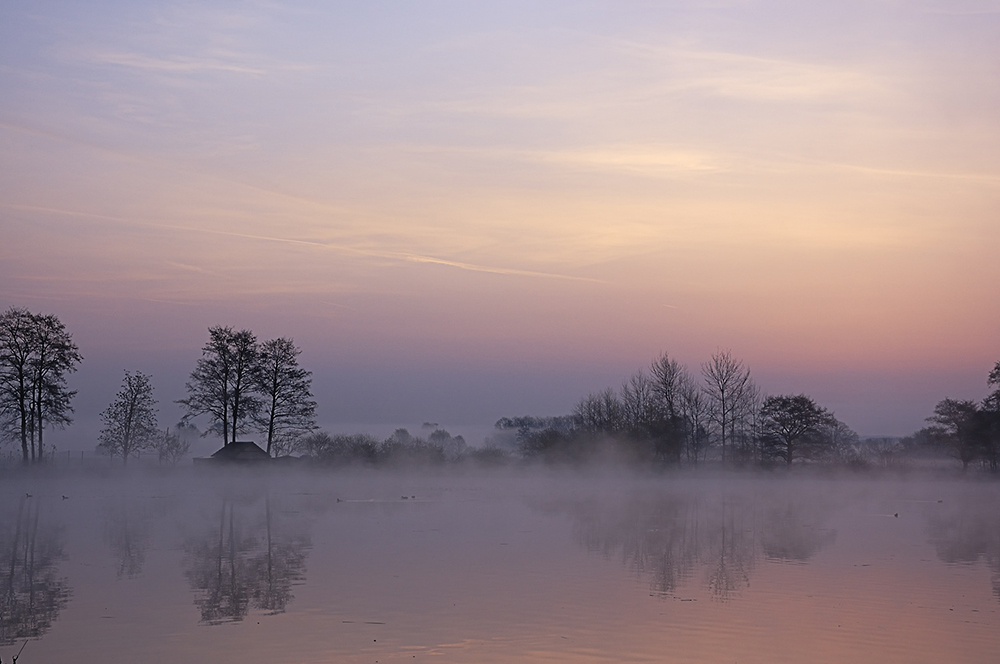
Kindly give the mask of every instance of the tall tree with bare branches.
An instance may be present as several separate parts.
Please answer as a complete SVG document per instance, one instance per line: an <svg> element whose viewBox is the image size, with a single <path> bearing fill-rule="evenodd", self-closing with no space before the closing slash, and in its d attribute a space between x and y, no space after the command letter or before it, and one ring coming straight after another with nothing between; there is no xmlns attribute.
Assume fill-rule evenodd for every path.
<svg viewBox="0 0 1000 664"><path fill-rule="evenodd" d="M72 400L77 392L67 389L66 375L75 371L82 358L77 347L62 322L54 315L34 314L25 309L12 307L0 315L0 413L5 434L20 441L24 463L44 459L44 431L47 425L64 426L72 421Z"/></svg>
<svg viewBox="0 0 1000 664"><path fill-rule="evenodd" d="M266 436L266 451L270 454L281 455L292 451L296 440L316 428L315 415L316 403L311 392L311 373L299 366L298 357L301 352L289 338L278 338L261 343L255 386L262 405L258 412L256 421L259 428Z"/></svg>
<svg viewBox="0 0 1000 664"><path fill-rule="evenodd" d="M260 409L261 403L254 393L259 357L259 350L256 337L250 330L235 331L230 327L216 326L209 329L210 338L186 386L189 396L176 402L186 407L185 420L201 415L208 415L212 423L210 429L220 434L225 445L235 442L238 434L248 430L253 418Z"/></svg>
<svg viewBox="0 0 1000 664"><path fill-rule="evenodd" d="M704 390L710 404L709 420L718 427L722 458L723 462L727 461L727 453L731 448L738 422L739 415L745 411L744 403L752 389L750 370L739 360L733 358L729 350L716 352L701 368L704 381Z"/></svg>

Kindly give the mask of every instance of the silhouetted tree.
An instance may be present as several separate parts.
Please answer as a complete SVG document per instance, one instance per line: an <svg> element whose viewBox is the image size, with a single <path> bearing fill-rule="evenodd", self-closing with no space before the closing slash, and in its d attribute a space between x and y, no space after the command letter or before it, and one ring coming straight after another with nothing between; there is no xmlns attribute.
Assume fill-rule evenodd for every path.
<svg viewBox="0 0 1000 664"><path fill-rule="evenodd" d="M926 419L933 423L932 430L936 436L937 440L945 446L962 462L964 471L977 456L977 407L974 402L967 400L944 399L935 406L934 415Z"/></svg>
<svg viewBox="0 0 1000 664"><path fill-rule="evenodd" d="M702 374L705 382L704 389L709 401L709 421L718 427L722 458L723 462L727 461L727 448L732 445L735 432L741 424L741 417L747 413L746 403L752 392L753 385L750 376L750 370L740 361L733 358L729 350L716 352L702 367Z"/></svg>
<svg viewBox="0 0 1000 664"><path fill-rule="evenodd" d="M71 402L77 391L68 390L66 384L66 374L74 372L82 358L65 327L55 315L36 315L35 349L32 360L34 392L34 408L39 460L44 459L43 434L46 423L60 427L67 425L72 421L70 415L73 411Z"/></svg>
<svg viewBox="0 0 1000 664"><path fill-rule="evenodd" d="M174 465L189 452L191 444L191 438L182 426L178 425L173 432L169 428L157 432L152 446L157 452L159 462Z"/></svg>
<svg viewBox="0 0 1000 664"><path fill-rule="evenodd" d="M4 416L5 432L9 437L15 435L19 438L24 462L29 463L29 434L34 417L32 408L33 380L31 361L33 352L34 323L32 314L24 309L12 308L0 315L0 412Z"/></svg>
<svg viewBox="0 0 1000 664"><path fill-rule="evenodd" d="M336 465L358 463L378 463L380 456L381 444L379 440L367 434L341 435L332 435L323 431L318 431L307 435L303 438L300 448L305 455L322 464Z"/></svg>
<svg viewBox="0 0 1000 664"><path fill-rule="evenodd" d="M458 460L466 452L467 444L463 436L453 436L447 431L443 429L438 429L430 433L428 443L441 449L443 457L447 460L452 461Z"/></svg>
<svg viewBox="0 0 1000 664"><path fill-rule="evenodd" d="M687 370L676 360L670 358L665 352L651 363L650 372L653 389L667 418L673 419L682 416L682 393L688 378Z"/></svg>
<svg viewBox="0 0 1000 664"><path fill-rule="evenodd" d="M687 436L689 429L685 420L683 401L683 390L690 377L684 367L677 361L668 357L664 352L650 366L650 377L655 397L655 410L656 416L651 431L654 441L654 452L657 459L662 462L679 462L683 453L687 448Z"/></svg>
<svg viewBox="0 0 1000 664"><path fill-rule="evenodd" d="M705 456L710 443L710 439L708 431L710 407L707 396L703 390L690 375L685 373L679 392L681 411L686 429L685 438L685 447L687 458L695 464Z"/></svg>
<svg viewBox="0 0 1000 664"><path fill-rule="evenodd" d="M121 388L112 404L100 415L104 426L99 437L98 450L112 456L122 456L123 464L127 466L128 458L142 450L152 448L158 440L156 401L153 396L153 389L149 376L139 372L131 373L126 371Z"/></svg>
<svg viewBox="0 0 1000 664"><path fill-rule="evenodd" d="M230 327L209 327L210 340L203 348L203 356L198 362L186 386L189 396L177 402L187 409L186 419L206 414L211 418L212 428L221 434L225 445L235 442L238 434L244 432L261 406L260 400L253 394L255 378L258 372L259 349L255 335L248 330L235 331Z"/></svg>
<svg viewBox="0 0 1000 664"><path fill-rule="evenodd" d="M992 472L1000 471L1000 362L997 362L987 378L987 385L996 389L983 400L978 417L978 424L981 448L984 459Z"/></svg>
<svg viewBox="0 0 1000 664"><path fill-rule="evenodd" d="M298 361L299 350L291 339L279 338L264 342L260 347L259 366L256 377L256 389L261 398L261 407L258 413L257 424L266 437L266 452L278 456L292 452L298 438L316 428L315 419L316 403L311 392L311 373L300 367Z"/></svg>
<svg viewBox="0 0 1000 664"><path fill-rule="evenodd" d="M790 466L803 445L822 445L825 441L822 436L822 428L832 423L832 416L806 395L771 396L765 399L761 411L763 440L771 456L783 459Z"/></svg>
<svg viewBox="0 0 1000 664"><path fill-rule="evenodd" d="M71 422L72 400L76 392L66 388L66 375L75 371L82 358L65 327L55 315L32 314L24 308L12 308L0 315L0 416L3 420L5 434L20 440L23 460L44 459L43 435L46 425L65 426Z"/></svg>
<svg viewBox="0 0 1000 664"><path fill-rule="evenodd" d="M999 360L990 372L987 379L987 386L995 388L993 392L984 399L984 408L995 411L1000 411L1000 362Z"/></svg>
<svg viewBox="0 0 1000 664"><path fill-rule="evenodd" d="M578 403L574 410L574 415L577 419L581 428L594 433L613 434L620 432L624 427L625 418L623 405L612 389L608 388L599 393L589 395Z"/></svg>

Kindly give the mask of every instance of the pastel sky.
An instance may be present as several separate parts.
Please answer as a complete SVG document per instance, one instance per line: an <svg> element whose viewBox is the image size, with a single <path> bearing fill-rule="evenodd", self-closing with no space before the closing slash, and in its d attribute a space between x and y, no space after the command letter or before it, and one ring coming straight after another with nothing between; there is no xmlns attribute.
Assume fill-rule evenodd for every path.
<svg viewBox="0 0 1000 664"><path fill-rule="evenodd" d="M520 2L11 2L0 4L0 302L59 315L78 341L86 361L73 380L82 432L113 396L124 369L151 372L167 420L213 324L252 328L261 337L292 336L313 373L324 425L434 421L487 425L502 415L565 413L585 393L616 384L664 350L694 369L721 348L745 360L767 393L809 393L862 434L907 434L946 396L980 398L1000 346L1000 0Z"/></svg>

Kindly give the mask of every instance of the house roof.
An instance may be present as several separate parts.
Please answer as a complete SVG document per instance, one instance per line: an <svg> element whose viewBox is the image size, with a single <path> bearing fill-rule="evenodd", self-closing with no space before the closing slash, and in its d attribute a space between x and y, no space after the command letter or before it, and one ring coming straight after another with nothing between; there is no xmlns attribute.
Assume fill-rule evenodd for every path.
<svg viewBox="0 0 1000 664"><path fill-rule="evenodd" d="M271 457L261 448L251 441L236 441L225 446L210 456L211 458L220 460L233 461L268 460Z"/></svg>

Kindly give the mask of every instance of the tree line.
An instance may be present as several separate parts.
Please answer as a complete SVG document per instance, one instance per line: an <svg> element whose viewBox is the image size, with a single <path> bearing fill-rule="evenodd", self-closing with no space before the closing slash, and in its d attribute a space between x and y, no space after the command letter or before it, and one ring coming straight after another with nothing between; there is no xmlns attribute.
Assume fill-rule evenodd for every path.
<svg viewBox="0 0 1000 664"><path fill-rule="evenodd" d="M289 337L260 341L251 330L214 326L185 387L188 396L177 401L186 412L174 429L159 429L151 376L126 370L121 388L101 417L98 451L128 459L145 450L155 450L161 461L175 462L186 454L195 435L216 434L229 446L245 433L257 433L270 457L298 452L320 463L436 463L470 458L495 464L517 455L527 460L589 462L609 453L627 461L654 466L696 465L712 457L728 465L791 465L797 460L832 460L861 465L874 455L884 461L906 450L945 450L967 467L977 463L994 472L1000 471L1000 361L988 375L986 384L994 390L982 401L945 399L938 403L927 427L906 438L862 442L849 427L805 394L765 395L752 378L750 368L728 351L718 351L695 373L664 353L615 389L609 388L583 397L568 416L500 418L484 450L469 448L462 438L437 429L425 440L401 428L384 441L365 435L333 435L317 430L310 372L299 365L300 350ZM0 315L0 435L19 443L24 464L45 460L44 430L72 423L74 390L67 389L67 376L76 370L83 356L58 317L12 307ZM201 433L193 423L198 418L206 418L209 426Z"/></svg>
<svg viewBox="0 0 1000 664"><path fill-rule="evenodd" d="M696 465L712 455L729 465L782 463L789 466L797 459L813 459L835 454L857 440L857 434L805 394L765 396L753 380L749 368L727 350L714 353L697 376L668 354L661 354L646 370L635 373L616 390L610 388L588 395L578 402L571 415L551 418L501 418L495 427L502 432L514 432L518 451L525 457L545 460L583 461L611 453L632 462L658 465L685 464Z"/></svg>

